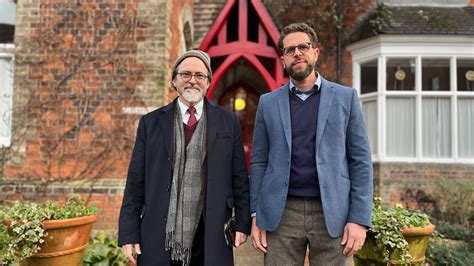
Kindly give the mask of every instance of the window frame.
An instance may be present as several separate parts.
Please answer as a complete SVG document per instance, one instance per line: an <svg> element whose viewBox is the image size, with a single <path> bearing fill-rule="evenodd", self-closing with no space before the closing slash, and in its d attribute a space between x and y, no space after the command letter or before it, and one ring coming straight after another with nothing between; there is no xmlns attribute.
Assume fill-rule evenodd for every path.
<svg viewBox="0 0 474 266"><path fill-rule="evenodd" d="M12 63L12 69L14 72L14 62L15 56L14 52L15 48L14 44L6 43L0 43L0 58L10 58ZM12 133L12 120L13 112L11 112L10 119L10 128L8 128L8 129L10 133L8 137L4 137L0 136L0 148L10 147L11 143ZM13 106L14 82L14 77L12 77L11 82L12 80L11 89L12 96L11 106L7 107L13 110ZM4 96L1 96L4 92L0 90L0 98ZM2 123L0 123L0 127L2 127L5 125ZM4 114L0 114L0 116L2 115Z"/></svg>
<svg viewBox="0 0 474 266"><path fill-rule="evenodd" d="M474 91L457 91L457 60L474 60L474 49L472 45L472 37L468 36L438 35L421 35L417 36L399 35L379 35L350 45L346 48L352 53L353 86L359 93L361 104L375 98L377 107L377 147L376 154L372 154L373 161L394 162L460 163L474 163L474 158L460 158L458 152L458 119L457 115L458 109L457 102L459 97L464 98L474 98ZM426 97L449 97L451 105L451 158L438 158L422 157L422 99ZM386 138L387 132L387 110L386 101L388 97L399 97L408 96L415 97L415 157L396 157L387 155L387 142ZM404 58L415 58L415 91L386 91L386 64L389 59L401 59ZM450 65L450 91L422 91L422 79L421 75L422 69L422 59L449 59ZM361 95L361 65L374 59L378 61L377 78L377 91Z"/></svg>

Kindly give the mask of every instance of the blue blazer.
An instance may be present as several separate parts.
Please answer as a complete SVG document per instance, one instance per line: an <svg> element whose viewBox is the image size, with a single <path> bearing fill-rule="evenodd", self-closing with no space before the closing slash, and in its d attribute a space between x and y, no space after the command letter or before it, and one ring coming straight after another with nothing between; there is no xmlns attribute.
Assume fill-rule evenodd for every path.
<svg viewBox="0 0 474 266"><path fill-rule="evenodd" d="M363 116L356 90L322 79L319 111L317 123L316 142L316 161L320 187L321 198L326 226L330 235L334 237L342 236L345 224L351 222L370 227L373 195L373 184L371 154ZM256 120L250 166L250 208L252 213L256 213L257 226L268 231L274 231L279 225L287 198L291 161L291 148L292 144L290 111L289 104L289 83L273 91L261 96L257 111Z"/></svg>

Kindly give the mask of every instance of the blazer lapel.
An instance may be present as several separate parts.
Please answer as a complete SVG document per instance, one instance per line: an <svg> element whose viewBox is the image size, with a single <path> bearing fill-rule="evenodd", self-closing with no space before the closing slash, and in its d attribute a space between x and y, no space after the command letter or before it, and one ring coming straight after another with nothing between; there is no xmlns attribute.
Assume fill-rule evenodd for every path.
<svg viewBox="0 0 474 266"><path fill-rule="evenodd" d="M166 149L168 153L169 156L173 155L172 151L171 150L171 146L173 142L174 126L174 120L175 110L177 102L177 98L172 102L174 103L170 104L162 109L160 115L160 126L164 136Z"/></svg>
<svg viewBox="0 0 474 266"><path fill-rule="evenodd" d="M290 116L289 97L289 83L288 83L282 88L281 88L279 93L278 100L280 115L280 116L283 126L285 137L286 138L289 150L291 151L291 120Z"/></svg>
<svg viewBox="0 0 474 266"><path fill-rule="evenodd" d="M335 91L333 87L324 79L322 79L321 90L320 102L318 114L317 130L316 135L316 147L320 147L319 146L321 140L322 134L324 131L325 125L326 125L333 98Z"/></svg>

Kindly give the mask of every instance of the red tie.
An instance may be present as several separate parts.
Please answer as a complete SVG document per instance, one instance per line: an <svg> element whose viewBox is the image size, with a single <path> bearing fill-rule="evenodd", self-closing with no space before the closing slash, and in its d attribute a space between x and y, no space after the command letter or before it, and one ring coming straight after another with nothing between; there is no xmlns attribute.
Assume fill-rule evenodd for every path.
<svg viewBox="0 0 474 266"><path fill-rule="evenodd" d="M196 110L195 107L191 106L192 107L189 107L187 111L190 115L189 119L188 120L187 125L190 127L194 126L197 122L197 119L195 115Z"/></svg>

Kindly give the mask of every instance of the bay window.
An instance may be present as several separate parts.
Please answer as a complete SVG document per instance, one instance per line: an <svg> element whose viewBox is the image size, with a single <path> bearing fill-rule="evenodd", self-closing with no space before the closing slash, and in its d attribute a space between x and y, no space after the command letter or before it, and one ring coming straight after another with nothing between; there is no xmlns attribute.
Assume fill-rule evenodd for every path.
<svg viewBox="0 0 474 266"><path fill-rule="evenodd" d="M435 36L377 36L377 37L349 45L353 60L353 85L359 92L374 161L443 162L474 162L474 51L471 38L446 36L442 38Z"/></svg>

